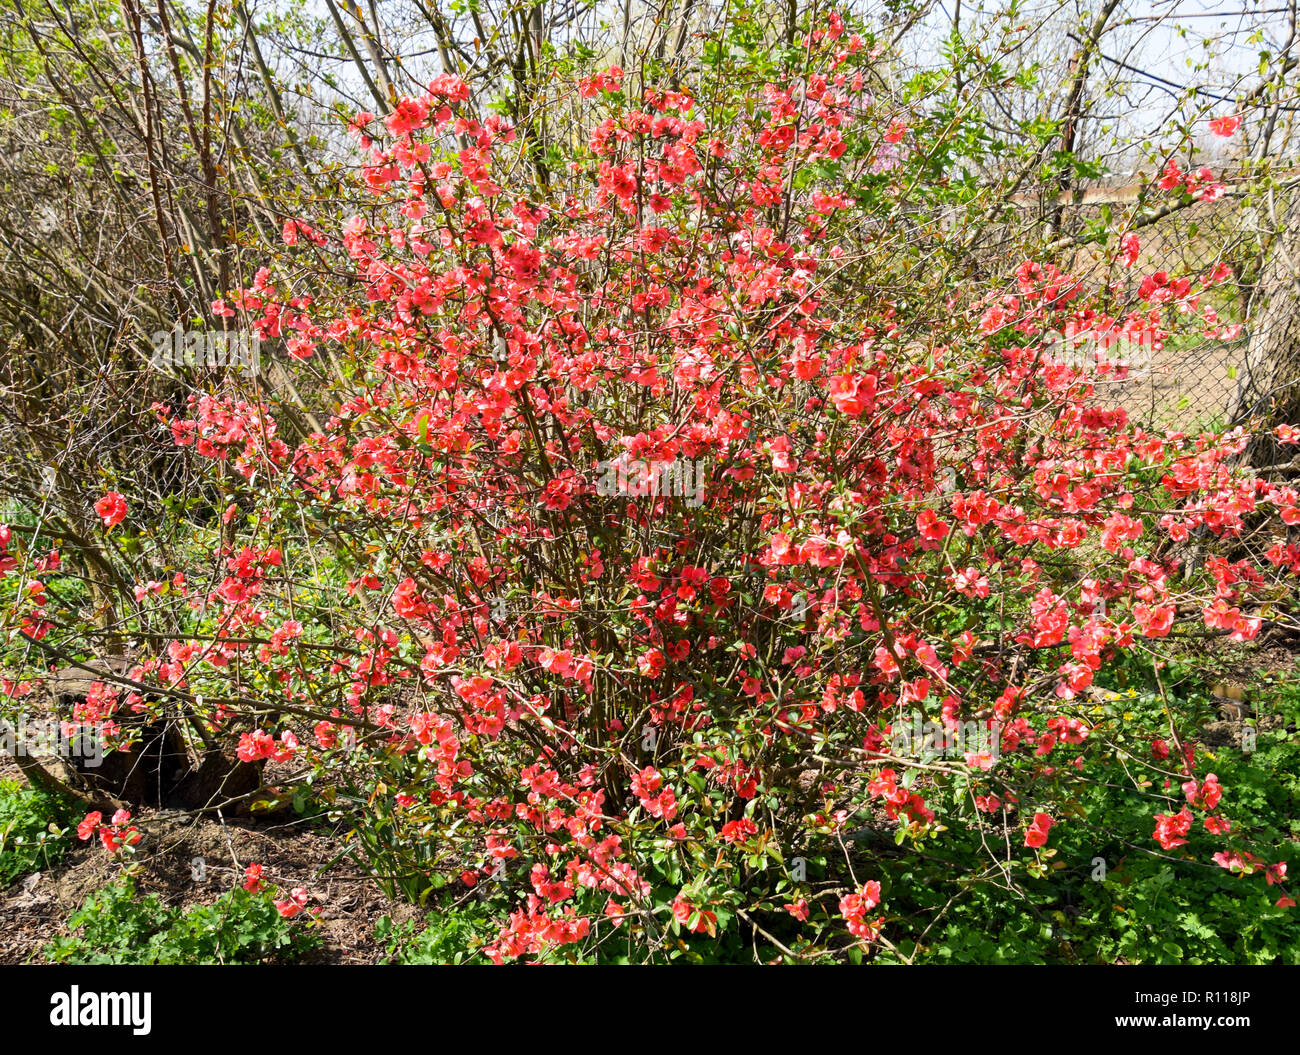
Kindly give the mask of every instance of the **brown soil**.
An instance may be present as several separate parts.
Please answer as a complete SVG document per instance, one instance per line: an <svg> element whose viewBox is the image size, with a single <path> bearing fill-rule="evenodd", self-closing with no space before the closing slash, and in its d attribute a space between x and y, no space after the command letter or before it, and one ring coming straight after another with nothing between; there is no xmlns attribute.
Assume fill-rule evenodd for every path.
<svg viewBox="0 0 1300 1055"><path fill-rule="evenodd" d="M305 962L332 964L372 964L386 961L386 949L374 939L374 928L384 914L398 921L415 918L420 912L409 904L392 902L349 856L336 861L346 848L338 838L295 822L231 823L192 817L176 811L142 809L131 818L144 836L132 861L141 867L136 875L137 889L143 894L157 893L167 905L185 908L214 901L241 881L248 863L261 863L264 880L281 888L304 887L310 896L308 909L319 909L314 927L320 943ZM25 877L0 893L0 964L41 963L41 950L53 937L67 933L64 921L93 893L120 875L123 866L97 843L79 843L73 834L74 848L50 871ZM18 778L11 760L0 755L0 778ZM196 880L196 858L202 858L202 880Z"/></svg>

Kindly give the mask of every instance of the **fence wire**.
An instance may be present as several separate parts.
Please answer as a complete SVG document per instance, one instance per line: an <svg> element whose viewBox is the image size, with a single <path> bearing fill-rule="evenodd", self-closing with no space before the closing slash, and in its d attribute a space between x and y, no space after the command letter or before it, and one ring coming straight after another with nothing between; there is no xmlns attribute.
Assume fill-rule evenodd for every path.
<svg viewBox="0 0 1300 1055"><path fill-rule="evenodd" d="M1128 378L1121 382L1099 379L1098 394L1109 405L1124 405L1132 419L1150 428L1191 431L1221 426L1229 422L1245 377L1252 320L1260 314L1255 285L1286 212L1280 199L1260 208L1230 194L1213 202L1202 202L1177 211L1137 230L1142 250L1132 268L1115 267L1113 242L1105 249L1085 245L1068 262L1072 273L1091 283L1123 283L1122 303L1137 308L1140 279L1154 272L1197 279L1224 264L1232 276L1201 293L1199 303L1216 311L1222 328L1239 326L1236 335L1208 335L1194 315L1166 305L1173 338L1135 358ZM1089 190L1083 203L1070 208L1064 221L1065 232L1084 232L1090 223L1110 220L1136 200L1136 186Z"/></svg>

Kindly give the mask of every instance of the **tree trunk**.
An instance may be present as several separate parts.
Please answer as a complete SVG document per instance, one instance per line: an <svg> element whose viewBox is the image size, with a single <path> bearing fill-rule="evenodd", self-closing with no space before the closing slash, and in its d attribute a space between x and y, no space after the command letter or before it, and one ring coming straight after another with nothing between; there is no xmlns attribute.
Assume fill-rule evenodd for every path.
<svg viewBox="0 0 1300 1055"><path fill-rule="evenodd" d="M1242 424L1254 418L1263 421L1270 428L1280 424L1300 425L1300 194L1294 195L1283 213L1283 224L1269 252L1255 293L1245 365L1227 415L1230 424ZM1262 435L1253 440L1247 454L1251 464L1261 468L1288 459L1272 435Z"/></svg>

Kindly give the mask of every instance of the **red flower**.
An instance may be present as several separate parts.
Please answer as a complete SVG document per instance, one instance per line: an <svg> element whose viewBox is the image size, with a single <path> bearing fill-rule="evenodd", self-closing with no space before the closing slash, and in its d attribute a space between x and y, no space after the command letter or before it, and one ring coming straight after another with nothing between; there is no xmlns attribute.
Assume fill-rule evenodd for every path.
<svg viewBox="0 0 1300 1055"><path fill-rule="evenodd" d="M1176 609L1169 605L1152 607L1144 604L1134 605L1133 614L1144 636L1151 637L1160 637L1167 636L1173 624Z"/></svg>
<svg viewBox="0 0 1300 1055"><path fill-rule="evenodd" d="M1120 243L1120 261L1124 267L1133 267L1138 259L1141 247L1139 237L1134 233L1130 232L1122 236Z"/></svg>
<svg viewBox="0 0 1300 1055"><path fill-rule="evenodd" d="M395 135L402 135L421 127L425 124L428 116L428 105L421 101L408 98L404 98L399 101L394 112L387 117L384 122L391 132Z"/></svg>
<svg viewBox="0 0 1300 1055"><path fill-rule="evenodd" d="M917 529L922 538L930 542L940 542L949 534L950 528L948 524L939 518L933 510L927 509L921 512L917 519Z"/></svg>
<svg viewBox="0 0 1300 1055"><path fill-rule="evenodd" d="M640 656L637 661L638 670L647 678L657 678L664 669L665 662L663 653L657 649L650 649Z"/></svg>
<svg viewBox="0 0 1300 1055"><path fill-rule="evenodd" d="M1214 816L1209 816L1204 819L1205 829L1212 834L1219 835L1226 835L1230 833L1232 828L1232 823L1224 819Z"/></svg>
<svg viewBox="0 0 1300 1055"><path fill-rule="evenodd" d="M876 379L874 375L868 374L863 376L841 375L833 378L830 385L831 399L836 409L841 413L851 417L857 417L865 412L869 412L873 404L876 391Z"/></svg>
<svg viewBox="0 0 1300 1055"><path fill-rule="evenodd" d="M308 895L305 889L300 886L292 889L288 898L274 901L274 906L283 918L293 918L305 908L308 900Z"/></svg>
<svg viewBox="0 0 1300 1055"><path fill-rule="evenodd" d="M1208 810L1213 810L1220 801L1222 790L1215 773L1209 773L1202 785L1198 785L1195 780L1190 780L1181 785L1189 805L1202 806Z"/></svg>
<svg viewBox="0 0 1300 1055"><path fill-rule="evenodd" d="M757 826L750 818L743 818L728 822L721 827L720 836L728 843L737 844L745 842L758 831Z"/></svg>
<svg viewBox="0 0 1300 1055"><path fill-rule="evenodd" d="M708 933L712 936L716 931L716 914L707 910L697 908L679 896L674 901L672 907L673 917L679 925L693 933Z"/></svg>
<svg viewBox="0 0 1300 1055"><path fill-rule="evenodd" d="M1234 135L1241 123L1241 117L1236 115L1213 118L1209 122L1209 126L1212 132L1218 137L1229 138Z"/></svg>
<svg viewBox="0 0 1300 1055"><path fill-rule="evenodd" d="M110 491L95 503L95 510L102 520L105 527L110 529L121 523L126 517L128 510L127 504L123 496L118 492Z"/></svg>
<svg viewBox="0 0 1300 1055"><path fill-rule="evenodd" d="M1156 826L1153 836L1165 850L1173 849L1188 842L1184 837L1189 831L1193 820L1192 814L1184 807L1179 813L1171 815L1156 814Z"/></svg>
<svg viewBox="0 0 1300 1055"><path fill-rule="evenodd" d="M878 937L884 916L870 922L866 918L866 913L881 903L881 887L878 881L873 880L866 883L855 893L842 897L839 906L841 915L846 921L849 932L858 938L869 941Z"/></svg>
<svg viewBox="0 0 1300 1055"><path fill-rule="evenodd" d="M1046 813L1038 812L1034 816L1033 821L1027 830L1024 843L1026 847L1039 848L1046 844L1050 829L1054 823L1051 817Z"/></svg>
<svg viewBox="0 0 1300 1055"><path fill-rule="evenodd" d="M275 742L270 734L262 730L257 730L250 734L242 734L235 754L241 761L250 762L272 757L276 752Z"/></svg>
<svg viewBox="0 0 1300 1055"><path fill-rule="evenodd" d="M1186 178L1179 165L1175 160L1169 158L1157 185L1163 190L1172 190L1183 185Z"/></svg>

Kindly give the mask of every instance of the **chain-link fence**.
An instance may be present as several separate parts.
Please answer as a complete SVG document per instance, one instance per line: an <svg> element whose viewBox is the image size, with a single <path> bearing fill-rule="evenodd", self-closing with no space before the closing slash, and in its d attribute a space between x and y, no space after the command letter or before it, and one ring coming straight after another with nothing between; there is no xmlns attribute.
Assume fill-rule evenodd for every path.
<svg viewBox="0 0 1300 1055"><path fill-rule="evenodd" d="M1225 424L1236 393L1238 381L1245 359L1247 340L1242 337L1231 341L1208 339L1185 343L1175 341L1152 353L1149 366L1132 371L1129 380L1114 385L1104 396L1126 408L1132 419L1152 428L1170 428L1182 431L1196 431Z"/></svg>
<svg viewBox="0 0 1300 1055"><path fill-rule="evenodd" d="M1140 307L1139 283L1154 271L1191 279L1198 294L1197 311L1188 311L1175 302L1163 306L1173 336L1161 346L1132 355L1129 376L1124 381L1098 380L1099 395L1109 404L1125 406L1133 419L1152 428L1192 431L1226 424L1233 412L1246 367L1254 288L1272 239L1285 212L1280 201L1265 209L1243 203L1229 182L1229 193L1213 202L1201 202L1175 210L1156 221L1133 229L1141 245L1136 263L1128 269L1115 264L1113 239L1106 249L1084 245L1069 262L1071 272L1093 283L1120 284L1120 303L1127 308ZM1137 186L1091 189L1065 219L1065 231L1083 231L1090 222L1114 217L1137 200ZM1226 278L1200 290L1201 279L1222 266L1230 271ZM1205 310L1210 309L1212 323L1206 323Z"/></svg>

